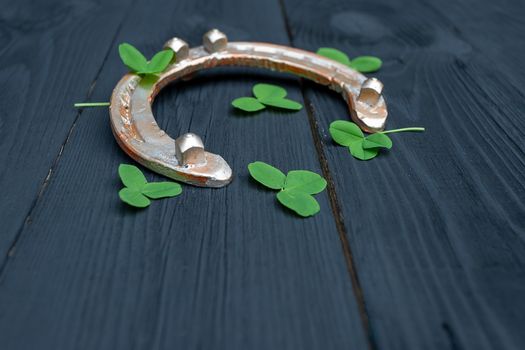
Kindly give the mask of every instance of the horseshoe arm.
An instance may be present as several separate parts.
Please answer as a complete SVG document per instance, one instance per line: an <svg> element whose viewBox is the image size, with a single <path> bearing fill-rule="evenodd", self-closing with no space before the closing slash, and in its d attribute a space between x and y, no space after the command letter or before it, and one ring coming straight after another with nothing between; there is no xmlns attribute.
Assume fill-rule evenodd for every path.
<svg viewBox="0 0 525 350"><path fill-rule="evenodd" d="M203 46L190 49L184 41L174 38L167 42L165 46L175 50L175 60L157 79L143 78L135 74L127 74L122 78L113 91L110 108L110 119L113 132L118 143L125 152L142 165L154 171L176 180L199 186L210 187L222 187L232 181L232 170L222 157L205 151L202 142L196 134L185 134L175 140L158 127L152 112L152 104L155 97L164 86L174 81L188 76L195 72L221 66L235 66L254 67L289 73L306 78L341 93L349 108L351 118L365 131L374 132L383 130L387 116L386 104L381 94L383 86L381 82L374 78L367 79L364 75L344 65L332 60L304 50L266 43L238 42L227 42L226 36L217 30L213 30L205 34Z"/></svg>

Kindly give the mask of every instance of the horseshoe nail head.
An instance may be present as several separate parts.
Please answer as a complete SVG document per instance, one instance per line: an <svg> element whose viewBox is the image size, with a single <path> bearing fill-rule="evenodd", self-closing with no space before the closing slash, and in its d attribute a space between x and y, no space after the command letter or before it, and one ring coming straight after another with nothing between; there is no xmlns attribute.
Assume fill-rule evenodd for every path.
<svg viewBox="0 0 525 350"><path fill-rule="evenodd" d="M365 131L374 132L383 130L388 115L385 101L382 95L383 84L375 78L368 79L360 73L342 64L325 57L306 51L294 48L266 43L240 42L229 42L225 34L215 29L206 33L203 37L203 46L190 49L185 41L175 37L166 42L163 48L173 50L176 58L160 76L152 82L134 73L128 73L117 84L112 95L110 109L110 119L112 130L118 143L125 152L139 163L152 170L173 179L198 186L211 187L222 187L232 182L232 170L221 156L206 151L200 137L191 132L174 139L159 128L153 115L152 106L155 97L163 87L171 82L189 77L200 70L222 66L243 66L263 68L294 74L314 81L341 93L348 105L351 118Z"/></svg>
<svg viewBox="0 0 525 350"><path fill-rule="evenodd" d="M178 162L185 167L189 167L202 166L206 164L206 160L203 142L199 136L192 133L188 133L181 136L175 140L175 152Z"/></svg>
<svg viewBox="0 0 525 350"><path fill-rule="evenodd" d="M366 103L372 107L376 105L379 101L383 87L383 85L378 79L374 78L368 78L362 85L359 95L357 99L358 101Z"/></svg>
<svg viewBox="0 0 525 350"><path fill-rule="evenodd" d="M189 54L189 48L188 44L184 41L178 38L173 38L169 40L164 44L163 49L171 49L174 53L174 57L171 63L175 62L179 62L187 58Z"/></svg>
<svg viewBox="0 0 525 350"><path fill-rule="evenodd" d="M204 34L203 39L203 43L205 50L211 53L217 52L226 49L228 41L226 35L217 29L213 29Z"/></svg>

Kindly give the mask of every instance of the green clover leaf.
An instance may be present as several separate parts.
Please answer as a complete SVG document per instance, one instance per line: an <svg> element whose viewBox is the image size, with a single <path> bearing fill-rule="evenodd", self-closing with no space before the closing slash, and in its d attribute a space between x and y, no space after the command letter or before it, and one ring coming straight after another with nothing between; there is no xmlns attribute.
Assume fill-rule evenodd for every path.
<svg viewBox="0 0 525 350"><path fill-rule="evenodd" d="M365 73L370 73L378 71L382 65L382 60L376 57L372 56L360 56L351 60L350 67L360 72Z"/></svg>
<svg viewBox="0 0 525 350"><path fill-rule="evenodd" d="M369 160L374 158L379 154L379 150L383 148L388 149L392 149L392 140L385 134L389 133L393 133L411 131L424 131L425 129L421 127L413 127L390 130L379 132L365 136L357 124L343 120L338 120L331 123L329 130L333 140L337 143L342 146L348 147L351 155L360 160Z"/></svg>
<svg viewBox="0 0 525 350"><path fill-rule="evenodd" d="M370 160L378 155L378 147L373 140L386 142L382 139L375 137L368 141L367 145L371 147L364 147L364 143L368 137L369 139L371 135L365 138L363 133L357 124L348 121L338 120L331 123L330 126L329 131L334 141L340 145L348 147L351 154L356 158L362 160ZM386 138L389 138L385 135Z"/></svg>
<svg viewBox="0 0 525 350"><path fill-rule="evenodd" d="M330 48L324 47L323 48L319 48L316 53L319 55L326 57L343 64L349 67L351 62L348 56L343 52L334 48Z"/></svg>
<svg viewBox="0 0 525 350"><path fill-rule="evenodd" d="M121 164L118 169L118 172L122 182L125 186L131 188L136 189L140 191L147 182L147 181L144 175L136 166L127 164Z"/></svg>
<svg viewBox="0 0 525 350"><path fill-rule="evenodd" d="M137 71L138 74L153 74L163 72L172 60L174 53L172 50L164 50L157 53L153 56L151 60L143 70Z"/></svg>
<svg viewBox="0 0 525 350"><path fill-rule="evenodd" d="M338 120L330 123L329 131L334 141L339 144L343 146L350 146L352 143L363 140L364 136L363 132L361 130L357 124L347 121L342 120Z"/></svg>
<svg viewBox="0 0 525 350"><path fill-rule="evenodd" d="M148 183L144 186L142 190L142 194L152 199L157 199L176 196L182 193L182 187L180 184L173 182L157 182L153 183Z"/></svg>
<svg viewBox="0 0 525 350"><path fill-rule="evenodd" d="M363 144L364 140L360 141L357 141L349 146L349 150L351 154L351 155L360 160L369 160L374 158L378 155L379 151L378 148L374 148L366 149L363 146Z"/></svg>
<svg viewBox="0 0 525 350"><path fill-rule="evenodd" d="M318 203L315 198L308 194L299 191L289 190L283 190L278 192L276 197L281 204L288 208L292 210L299 215L305 217L312 216L320 211L320 207Z"/></svg>
<svg viewBox="0 0 525 350"><path fill-rule="evenodd" d="M130 70L135 71L140 71L146 68L147 64L147 60L143 54L140 51L130 44L126 43L119 44L119 53L121 58L123 62Z"/></svg>
<svg viewBox="0 0 525 350"><path fill-rule="evenodd" d="M156 199L176 196L182 193L182 188L180 184L173 182L155 182L151 183L147 181L143 173L136 166L127 164L121 164L119 167L118 172L122 182L126 186L119 191L119 196L122 201L132 206L140 208L144 208L150 205L150 199Z"/></svg>
<svg viewBox="0 0 525 350"><path fill-rule="evenodd" d="M150 200L142 194L139 190L125 187L119 191L119 196L122 201L132 206L139 208L144 208L150 205Z"/></svg>
<svg viewBox="0 0 525 350"><path fill-rule="evenodd" d="M301 192L309 194L316 194L322 192L326 187L327 183L325 179L316 173L310 171L304 170L295 170L288 172L283 190L296 191Z"/></svg>
<svg viewBox="0 0 525 350"><path fill-rule="evenodd" d="M252 88L252 92L257 99L277 99L286 97L287 91L283 88L275 85L259 83L260 84L255 84Z"/></svg>
<svg viewBox="0 0 525 350"><path fill-rule="evenodd" d="M264 84L260 83L253 86L252 90L254 97L241 97L232 101L232 105L237 108L247 112L255 112L264 109L268 106L273 107L290 110L300 110L303 106L297 102L286 98L287 92L285 89L279 86L268 84Z"/></svg>
<svg viewBox="0 0 525 350"><path fill-rule="evenodd" d="M359 56L353 59L349 59L349 57L343 52L339 50L332 48L319 48L316 54L326 57L343 64L362 73L370 73L378 71L382 65L382 60L376 57L372 56Z"/></svg>
<svg viewBox="0 0 525 350"><path fill-rule="evenodd" d="M265 105L284 109L293 110L301 110L303 106L299 103L295 101L289 99L283 98L263 98L258 101Z"/></svg>
<svg viewBox="0 0 525 350"><path fill-rule="evenodd" d="M129 69L138 74L155 74L164 71L169 64L173 60L174 52L171 50L164 50L155 54L149 63L144 55L137 49L130 44L126 43L119 44L119 54L123 62Z"/></svg>
<svg viewBox="0 0 525 350"><path fill-rule="evenodd" d="M364 149L381 148L391 149L392 145L392 141L391 140L388 136L384 134L379 132L380 133L375 133L368 136L363 140L362 146Z"/></svg>
<svg viewBox="0 0 525 350"><path fill-rule="evenodd" d="M251 97L241 97L232 101L232 105L237 108L247 112L253 112L261 110L267 108L255 98Z"/></svg>
<svg viewBox="0 0 525 350"><path fill-rule="evenodd" d="M325 189L327 184L326 180L319 175L313 172L305 170L294 170L285 175L278 169L266 163L259 161L248 164L248 171L255 180L267 187L278 191L277 196L278 201L284 206L290 209L299 215L304 217L311 216L319 212L320 208L319 204L312 195L320 193Z"/></svg>
<svg viewBox="0 0 525 350"><path fill-rule="evenodd" d="M249 172L254 179L265 186L275 190L279 190L283 188L285 184L286 176L278 169L264 162L256 161L248 165Z"/></svg>

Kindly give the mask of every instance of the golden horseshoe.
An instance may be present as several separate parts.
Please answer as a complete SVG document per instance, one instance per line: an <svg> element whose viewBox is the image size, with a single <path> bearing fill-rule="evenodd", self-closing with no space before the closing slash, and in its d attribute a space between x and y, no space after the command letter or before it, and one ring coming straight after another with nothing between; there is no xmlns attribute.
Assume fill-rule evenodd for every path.
<svg viewBox="0 0 525 350"><path fill-rule="evenodd" d="M200 137L192 133L185 134L174 140L158 126L153 115L151 106L155 97L161 89L169 83L201 70L222 66L242 66L262 68L289 73L309 79L341 93L348 105L352 120L364 130L370 132L383 131L387 116L387 109L382 93L383 84L375 78L367 78L360 73L338 62L311 52L284 46L266 43L242 42L228 42L226 36L215 28L204 35L202 46L189 49L188 44L180 39L174 38L165 43L164 48L174 50L174 60L163 73L153 79L149 76L143 77L133 73L126 74L117 84L112 94L110 108L110 120L114 135L121 148L136 161L149 169L176 180L198 186L209 187L223 187L232 181L232 169L221 156L207 152Z"/></svg>

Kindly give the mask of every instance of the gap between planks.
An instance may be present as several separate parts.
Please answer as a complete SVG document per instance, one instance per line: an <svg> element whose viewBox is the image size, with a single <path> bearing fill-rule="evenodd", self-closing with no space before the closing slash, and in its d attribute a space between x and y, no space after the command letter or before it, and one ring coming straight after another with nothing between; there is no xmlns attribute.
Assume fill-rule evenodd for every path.
<svg viewBox="0 0 525 350"><path fill-rule="evenodd" d="M363 292L360 283L351 248L347 238L347 232L337 194L325 154L315 113L311 100L307 97L304 85L304 79L300 78L299 83L302 96L305 104L311 132L321 169L323 175L327 182L327 191L330 203L344 256L351 281L354 295L357 303L362 325L367 339L369 350L373 350L377 349L371 328ZM292 31L286 11L286 7L283 0L276 0L278 1L290 45L294 48L294 43Z"/></svg>

